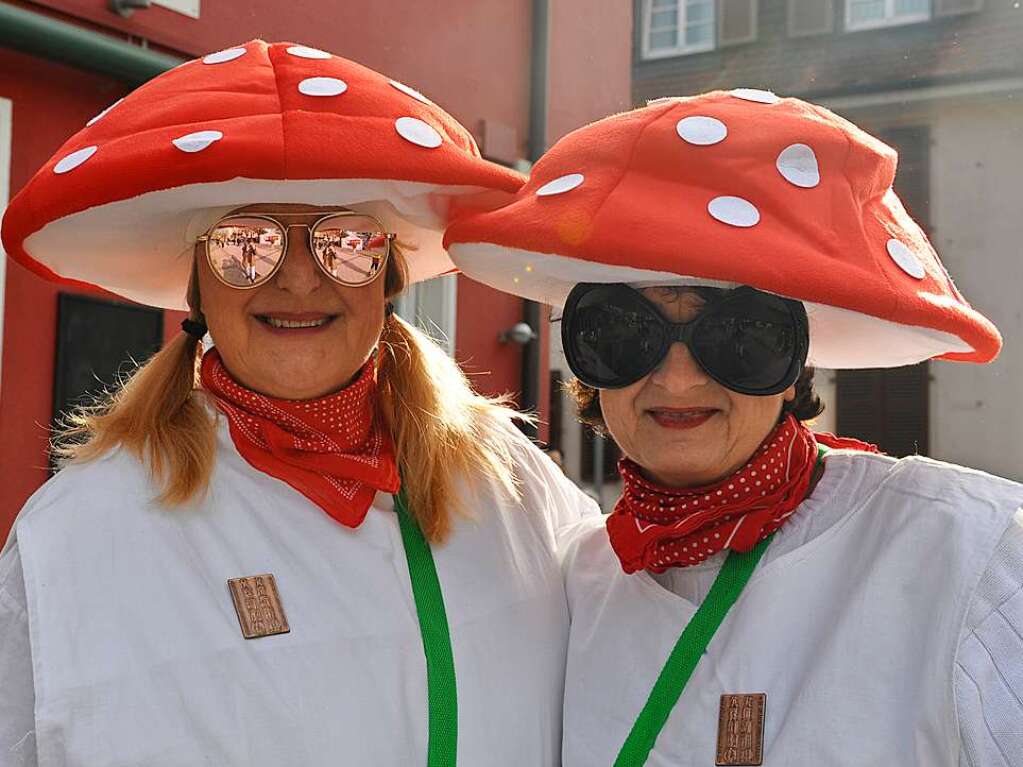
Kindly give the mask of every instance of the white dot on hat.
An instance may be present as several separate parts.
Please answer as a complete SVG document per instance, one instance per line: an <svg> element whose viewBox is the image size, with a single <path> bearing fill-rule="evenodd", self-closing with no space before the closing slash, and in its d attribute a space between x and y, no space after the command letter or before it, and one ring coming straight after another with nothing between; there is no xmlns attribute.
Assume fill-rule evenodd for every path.
<svg viewBox="0 0 1023 767"><path fill-rule="evenodd" d="M114 108L121 103L125 99L121 98L109 106L93 117L86 123L86 127L92 126L95 123L101 119Z"/></svg>
<svg viewBox="0 0 1023 767"><path fill-rule="evenodd" d="M724 223L739 227L752 227L760 221L760 213L753 204L742 198L731 196L723 196L712 199L708 205L708 211L714 218Z"/></svg>
<svg viewBox="0 0 1023 767"><path fill-rule="evenodd" d="M348 88L347 84L343 81L339 79L330 77L314 77L305 79L299 83L298 89L302 94L310 96L325 97L335 96L343 94Z"/></svg>
<svg viewBox="0 0 1023 767"><path fill-rule="evenodd" d="M788 146L780 153L776 161L776 166L781 175L792 184L804 188L811 188L817 186L820 182L820 173L816 156L811 147L801 143L797 143Z"/></svg>
<svg viewBox="0 0 1023 767"><path fill-rule="evenodd" d="M209 54L202 59L203 64L216 64L225 63L236 59L242 56L247 52L245 48L232 48Z"/></svg>
<svg viewBox="0 0 1023 767"><path fill-rule="evenodd" d="M56 163L53 169L54 173L61 174L68 172L80 166L96 153L98 147L94 145L76 151L69 154Z"/></svg>
<svg viewBox="0 0 1023 767"><path fill-rule="evenodd" d="M574 173L559 177L545 184L538 189L535 194L538 196L550 196L564 193L576 188L582 184L584 180L584 176L578 173Z"/></svg>
<svg viewBox="0 0 1023 767"><path fill-rule="evenodd" d="M393 80L389 80L390 84L395 88L425 104L433 104L430 100L417 90L398 81Z"/></svg>
<svg viewBox="0 0 1023 767"><path fill-rule="evenodd" d="M676 130L679 136L690 144L699 145L713 145L723 140L727 135L727 128L721 121L711 117L701 116L691 116L679 120L676 126Z"/></svg>
<svg viewBox="0 0 1023 767"><path fill-rule="evenodd" d="M305 46L298 45L287 48L287 53L297 57L309 59L317 59L321 60L331 58L331 54L321 50Z"/></svg>
<svg viewBox="0 0 1023 767"><path fill-rule="evenodd" d="M395 128L401 137L412 143L425 148L436 148L441 146L443 139L436 129L427 123L419 119L411 117L400 117L395 122Z"/></svg>
<svg viewBox="0 0 1023 767"><path fill-rule="evenodd" d="M767 104L774 104L779 102L780 98L772 92L760 89L742 88L738 88L730 91L730 95L744 100Z"/></svg>
<svg viewBox="0 0 1023 767"><path fill-rule="evenodd" d="M924 279L926 272L922 264L915 254L903 243L896 239L889 239L886 246L889 255L896 264L907 274L916 279Z"/></svg>
<svg viewBox="0 0 1023 767"><path fill-rule="evenodd" d="M172 140L172 143L180 150L187 153L194 153L199 152L205 149L215 142L223 138L223 133L216 130L208 130L191 133Z"/></svg>

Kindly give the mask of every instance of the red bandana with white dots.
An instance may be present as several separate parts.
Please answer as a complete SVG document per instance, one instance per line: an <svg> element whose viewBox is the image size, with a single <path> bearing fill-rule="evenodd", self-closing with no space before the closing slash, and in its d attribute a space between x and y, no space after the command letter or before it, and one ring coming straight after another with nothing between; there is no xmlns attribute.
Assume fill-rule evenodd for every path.
<svg viewBox="0 0 1023 767"><path fill-rule="evenodd" d="M232 379L215 348L201 359L201 381L227 419L233 441L240 454L255 468L289 484L343 525L354 528L363 522L377 490L395 494L401 486L392 442L377 413L375 367L370 361L351 384L341 391L320 399L291 401L272 398L247 389Z"/></svg>
<svg viewBox="0 0 1023 767"><path fill-rule="evenodd" d="M627 458L618 463L624 482L624 492L606 521L611 544L627 574L645 569L660 573L671 567L696 564L726 548L745 553L781 526L807 494L818 454L817 442L812 432L793 416L789 414L763 442L746 465L722 481L702 487L666 488L652 483L641 475L639 466Z"/></svg>

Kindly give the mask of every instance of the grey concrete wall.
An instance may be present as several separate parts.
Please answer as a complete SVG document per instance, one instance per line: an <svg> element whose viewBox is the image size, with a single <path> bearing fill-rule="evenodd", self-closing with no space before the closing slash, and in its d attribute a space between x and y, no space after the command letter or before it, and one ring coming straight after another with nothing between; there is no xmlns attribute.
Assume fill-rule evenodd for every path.
<svg viewBox="0 0 1023 767"><path fill-rule="evenodd" d="M1023 481L1023 227L1023 97L1004 96L996 99L941 104L933 109L932 132L931 207L936 248L965 297L1000 328L1005 344L999 359L984 366L937 362L932 365L931 452L933 456Z"/></svg>

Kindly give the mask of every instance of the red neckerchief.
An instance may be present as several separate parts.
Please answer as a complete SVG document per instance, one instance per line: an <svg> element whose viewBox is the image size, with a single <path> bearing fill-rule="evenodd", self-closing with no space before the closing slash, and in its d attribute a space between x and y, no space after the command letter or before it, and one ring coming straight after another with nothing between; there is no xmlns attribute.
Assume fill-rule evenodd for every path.
<svg viewBox="0 0 1023 767"><path fill-rule="evenodd" d="M618 463L624 482L623 494L606 521L611 544L627 574L645 569L661 573L670 567L696 564L726 548L745 553L780 527L807 495L818 454L818 443L813 432L790 414L768 436L745 465L726 479L703 487L677 488L662 487L644 478L638 465L626 458ZM877 451L874 446L854 440L847 440L823 434L820 442L828 446Z"/></svg>
<svg viewBox="0 0 1023 767"><path fill-rule="evenodd" d="M203 356L200 373L202 384L228 419L230 433L237 450L253 467L289 484L343 525L354 528L363 522L377 490L395 494L401 485L392 442L377 413L375 367L372 362L367 363L354 381L341 391L319 399L294 401L275 399L250 390L233 381L215 347Z"/></svg>

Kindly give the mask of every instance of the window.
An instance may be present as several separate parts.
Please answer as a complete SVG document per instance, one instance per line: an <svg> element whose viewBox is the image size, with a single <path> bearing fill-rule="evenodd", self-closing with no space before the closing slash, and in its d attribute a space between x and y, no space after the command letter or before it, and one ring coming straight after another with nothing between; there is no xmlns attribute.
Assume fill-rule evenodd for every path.
<svg viewBox="0 0 1023 767"><path fill-rule="evenodd" d="M643 37L642 54L644 59L650 59L711 50L715 47L715 0L643 0Z"/></svg>
<svg viewBox="0 0 1023 767"><path fill-rule="evenodd" d="M846 9L846 31L852 31L913 23L928 20L931 16L931 0L847 0Z"/></svg>
<svg viewBox="0 0 1023 767"><path fill-rule="evenodd" d="M395 302L396 312L405 320L414 324L429 335L453 357L455 350L456 310L457 306L457 276L451 275L435 278L410 286Z"/></svg>

